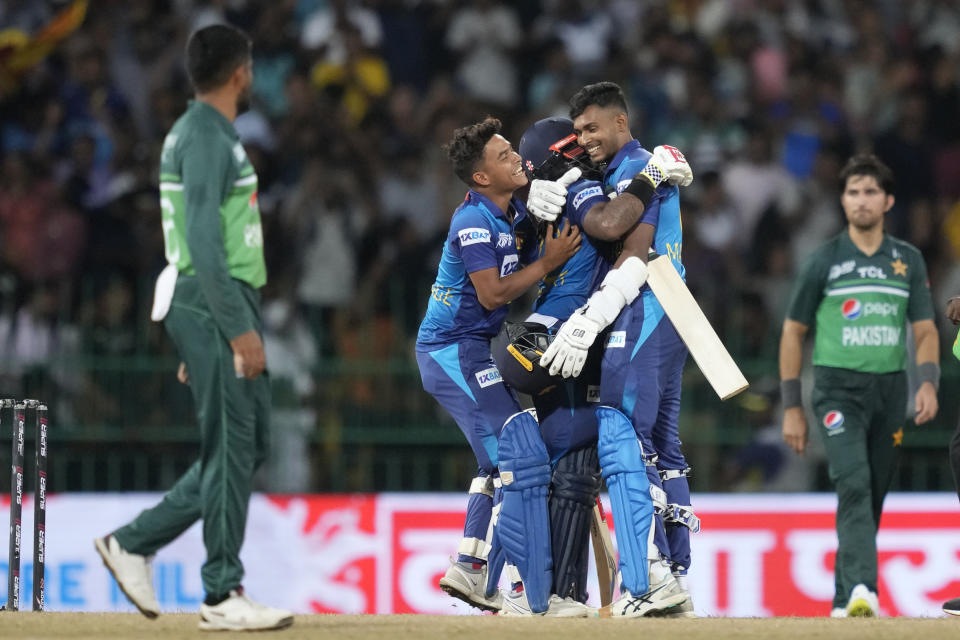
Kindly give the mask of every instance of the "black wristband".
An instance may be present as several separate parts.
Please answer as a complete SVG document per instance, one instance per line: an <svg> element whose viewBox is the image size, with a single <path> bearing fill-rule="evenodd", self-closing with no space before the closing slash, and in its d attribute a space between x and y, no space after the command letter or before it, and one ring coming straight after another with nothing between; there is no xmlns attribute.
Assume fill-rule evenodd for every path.
<svg viewBox="0 0 960 640"><path fill-rule="evenodd" d="M936 390L939 391L940 373L940 368L938 364L934 362L925 362L918 365L918 377L920 384L927 382L931 382Z"/></svg>
<svg viewBox="0 0 960 640"><path fill-rule="evenodd" d="M655 190L649 178L643 175L639 175L634 178L624 190L624 193L629 193L639 199L646 209L655 192Z"/></svg>
<svg viewBox="0 0 960 640"><path fill-rule="evenodd" d="M784 409L798 407L802 407L801 392L801 382L799 378L793 378L780 381L782 405Z"/></svg>

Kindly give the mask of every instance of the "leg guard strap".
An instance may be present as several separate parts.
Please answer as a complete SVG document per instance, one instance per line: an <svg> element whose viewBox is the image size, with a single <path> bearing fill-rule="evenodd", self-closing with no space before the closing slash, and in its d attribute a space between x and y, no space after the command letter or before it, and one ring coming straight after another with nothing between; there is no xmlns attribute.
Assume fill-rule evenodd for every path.
<svg viewBox="0 0 960 640"><path fill-rule="evenodd" d="M664 515L664 521L668 524L672 523L682 525L686 527L693 533L698 533L700 530L700 520L695 514L690 506L686 505L668 504L667 509Z"/></svg>

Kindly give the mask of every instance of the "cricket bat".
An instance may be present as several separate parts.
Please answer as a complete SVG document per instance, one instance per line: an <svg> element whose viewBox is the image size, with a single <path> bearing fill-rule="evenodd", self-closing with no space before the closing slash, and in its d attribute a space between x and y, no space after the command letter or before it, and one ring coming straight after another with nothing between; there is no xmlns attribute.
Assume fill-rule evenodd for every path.
<svg viewBox="0 0 960 640"><path fill-rule="evenodd" d="M747 389L749 384L688 289L668 256L651 253L647 264L648 272L647 282L702 372L722 401Z"/></svg>
<svg viewBox="0 0 960 640"><path fill-rule="evenodd" d="M598 497L592 511L592 515L590 531L599 585L601 606L605 607L611 605L618 567L610 533L599 497Z"/></svg>

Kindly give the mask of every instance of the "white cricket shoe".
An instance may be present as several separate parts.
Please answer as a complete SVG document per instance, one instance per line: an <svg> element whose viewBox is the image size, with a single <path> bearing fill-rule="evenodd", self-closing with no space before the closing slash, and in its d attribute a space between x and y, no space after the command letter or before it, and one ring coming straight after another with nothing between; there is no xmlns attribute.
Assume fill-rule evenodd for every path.
<svg viewBox="0 0 960 640"><path fill-rule="evenodd" d="M525 590L511 590L503 598L503 606L499 615L513 616L574 617L582 618L589 617L597 617L597 610L590 607L571 598L561 598L556 594L552 594L548 601L548 609L543 612L533 612L529 605L526 595Z"/></svg>
<svg viewBox="0 0 960 640"><path fill-rule="evenodd" d="M102 559L104 564L116 581L121 590L143 615L150 619L155 619L161 611L154 590L151 557L130 553L124 550L112 535L94 539L95 547Z"/></svg>
<svg viewBox="0 0 960 640"><path fill-rule="evenodd" d="M848 617L846 609L842 607L836 607L831 609L830 618L846 618Z"/></svg>
<svg viewBox="0 0 960 640"><path fill-rule="evenodd" d="M199 629L205 631L221 631L225 630L244 631L275 630L291 626L294 620L292 612L265 606L254 601L244 594L242 588L231 590L228 597L217 605L211 605L201 604Z"/></svg>
<svg viewBox="0 0 960 640"><path fill-rule="evenodd" d="M688 575L679 573L672 573L681 590L686 596L686 600L681 604L662 610L654 611L649 614L652 617L679 618L697 618L688 585ZM655 577L651 574L651 583Z"/></svg>
<svg viewBox="0 0 960 640"><path fill-rule="evenodd" d="M621 598L609 605L611 617L626 617L630 618L643 617L654 612L665 612L669 609L685 603L688 599L689 595L671 574L667 573L659 583L651 584L647 593L640 595L632 595L628 589L623 588Z"/></svg>
<svg viewBox="0 0 960 640"><path fill-rule="evenodd" d="M874 592L869 590L865 585L861 583L853 587L848 603L845 610L849 617L877 617L879 613L878 595Z"/></svg>
<svg viewBox="0 0 960 640"><path fill-rule="evenodd" d="M484 563L480 569L474 569L471 563L456 562L451 558L451 564L445 574L439 581L439 585L442 590L453 597L461 600L478 609L495 612L500 611L503 605L503 598L499 589L491 597L487 597L485 592L486 588L488 571L488 563Z"/></svg>

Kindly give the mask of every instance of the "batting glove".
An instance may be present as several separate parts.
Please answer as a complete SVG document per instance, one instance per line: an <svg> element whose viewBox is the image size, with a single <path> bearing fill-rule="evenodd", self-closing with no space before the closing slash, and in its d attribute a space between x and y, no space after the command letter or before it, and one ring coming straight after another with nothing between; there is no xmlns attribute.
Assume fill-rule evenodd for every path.
<svg viewBox="0 0 960 640"><path fill-rule="evenodd" d="M693 179L693 175L692 170L681 151L675 147L667 145L656 146L653 152L653 158L660 166L666 175L666 178L671 184L685 187L692 183Z"/></svg>
<svg viewBox="0 0 960 640"><path fill-rule="evenodd" d="M601 328L597 323L584 315L582 308L575 311L561 327L551 344L541 357L540 364L545 367L549 366L549 374L554 375L561 374L564 378L575 377L579 375L586 361L589 349L596 338Z"/></svg>
<svg viewBox="0 0 960 640"><path fill-rule="evenodd" d="M567 188L580 177L582 171L578 168L572 168L555 181L536 179L531 182L527 202L527 210L535 217L546 222L554 222L566 205L567 193Z"/></svg>

